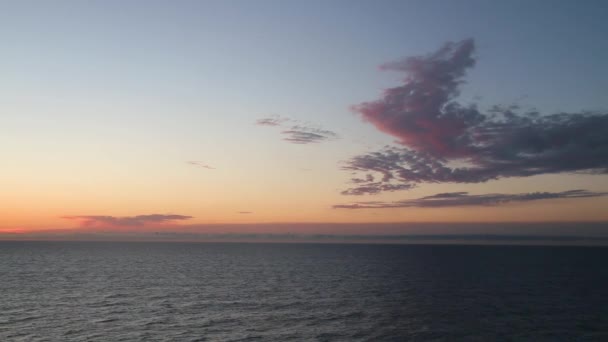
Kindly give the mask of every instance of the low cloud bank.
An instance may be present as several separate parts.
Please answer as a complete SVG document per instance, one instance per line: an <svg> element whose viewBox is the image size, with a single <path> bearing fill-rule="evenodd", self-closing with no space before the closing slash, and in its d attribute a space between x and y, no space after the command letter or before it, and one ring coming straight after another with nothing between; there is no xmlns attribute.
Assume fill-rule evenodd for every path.
<svg viewBox="0 0 608 342"><path fill-rule="evenodd" d="M150 225L171 223L176 221L187 220L193 218L192 216L177 215L171 214L166 215L164 214L151 214L147 215L127 216L118 217L116 216L92 215L64 216L61 218L80 221L81 226L86 227L130 227Z"/></svg>
<svg viewBox="0 0 608 342"><path fill-rule="evenodd" d="M351 204L334 205L333 208L338 209L371 209L404 208L414 207L423 208L458 207L467 206L496 206L511 203L526 202L555 199L564 199L585 198L606 196L608 193L604 192L594 192L578 189L560 192L537 192L517 194L499 194L501 193L473 195L466 192L459 192L441 193L420 198L389 202L379 201L356 202Z"/></svg>

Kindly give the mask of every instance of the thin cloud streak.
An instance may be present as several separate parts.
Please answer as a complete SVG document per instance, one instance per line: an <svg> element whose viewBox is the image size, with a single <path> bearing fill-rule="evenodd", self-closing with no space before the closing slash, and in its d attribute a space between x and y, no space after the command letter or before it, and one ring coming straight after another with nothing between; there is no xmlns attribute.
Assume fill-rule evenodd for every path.
<svg viewBox="0 0 608 342"><path fill-rule="evenodd" d="M536 192L517 194L489 194L473 195L466 192L459 192L441 193L420 198L389 202L378 201L358 202L347 204L334 205L333 209L379 209L402 208L437 208L452 207L475 206L496 206L511 203L516 203L555 199L570 199L599 197L608 195L608 192L594 192L578 189L560 192Z"/></svg>
<svg viewBox="0 0 608 342"><path fill-rule="evenodd" d="M86 227L98 227L102 226L115 227L132 227L170 223L177 221L187 220L194 217L191 216L168 214L147 214L149 215L126 216L119 217L115 216L95 215L85 215L65 216L61 217L64 219L80 221L81 226Z"/></svg>
<svg viewBox="0 0 608 342"><path fill-rule="evenodd" d="M340 193L343 195L371 195L378 194L382 192L390 192L402 190L409 190L415 187L417 185L411 183L395 184L379 182L370 182L363 185L358 186L345 190Z"/></svg>
<svg viewBox="0 0 608 342"><path fill-rule="evenodd" d="M303 125L298 125L291 128L291 129L282 131L281 133L287 136L283 140L296 144L303 144L316 143L338 138L338 135L334 132L318 128L302 126Z"/></svg>
<svg viewBox="0 0 608 342"><path fill-rule="evenodd" d="M400 147L387 146L379 151L356 156L345 162L343 169L381 177L380 181L360 182L343 194L374 194L395 189L390 185L401 184L403 189L411 189L416 183L478 183L503 178L574 172L608 175L608 113L585 112L544 115L535 111L524 112L516 106L495 106L483 112L476 104L463 105L457 101L465 72L475 65L474 41L470 39L455 43L448 43L436 52L425 56L410 57L400 61L383 65L383 70L395 70L406 74L402 85L386 90L381 99L353 106L353 110L379 130L396 138Z"/></svg>
<svg viewBox="0 0 608 342"><path fill-rule="evenodd" d="M274 117L263 118L256 121L256 125L276 127L284 127L285 129L279 132L285 136L282 140L295 144L307 144L316 143L338 139L339 135L331 130L327 130L311 124L303 123L297 120L294 120L278 116L272 116Z"/></svg>
<svg viewBox="0 0 608 342"><path fill-rule="evenodd" d="M288 121L289 121L289 119L280 117L278 116L273 116L266 118L258 119L256 122L257 125L266 126L279 126Z"/></svg>
<svg viewBox="0 0 608 342"><path fill-rule="evenodd" d="M209 165L199 161L187 161L188 164L193 166L208 169L214 169L216 168Z"/></svg>

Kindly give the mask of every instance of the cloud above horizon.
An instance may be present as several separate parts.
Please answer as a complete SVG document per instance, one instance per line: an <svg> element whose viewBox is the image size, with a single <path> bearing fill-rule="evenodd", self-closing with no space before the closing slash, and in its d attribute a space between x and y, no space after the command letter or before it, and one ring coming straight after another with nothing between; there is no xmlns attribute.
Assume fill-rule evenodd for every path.
<svg viewBox="0 0 608 342"><path fill-rule="evenodd" d="M147 214L149 215L125 216L119 217L115 216L93 215L87 215L65 216L61 217L64 219L75 220L80 221L81 226L86 227L134 227L150 225L156 225L170 223L177 221L186 220L193 218L192 216L177 215L171 214Z"/></svg>
<svg viewBox="0 0 608 342"><path fill-rule="evenodd" d="M543 115L536 111L522 111L516 106L495 106L482 112L476 104L463 105L456 100L466 72L475 65L474 40L468 39L457 43L449 42L432 54L412 57L382 65L380 69L402 72L406 75L401 85L385 90L381 99L356 105L351 108L362 116L364 121L372 124L380 131L396 138L399 146L386 146L382 150L356 156L347 161L343 169L365 174L365 178L354 178L353 187L342 192L347 195L377 194L385 191L408 190L420 183L478 183L502 178L573 172L608 175L608 113L584 112Z"/></svg>
<svg viewBox="0 0 608 342"><path fill-rule="evenodd" d="M289 119L280 117L281 116L271 116L271 117L259 119L256 122L257 125L264 126L279 126L283 124L284 123L289 121Z"/></svg>
<svg viewBox="0 0 608 342"><path fill-rule="evenodd" d="M473 195L466 192L458 192L440 193L415 199L411 199L389 202L377 201L357 202L349 204L334 205L333 209L375 209L398 208L408 208L412 207L423 208L459 207L466 206L496 206L510 203L525 202L554 199L561 199L584 198L607 196L608 192L593 192L579 189L560 192L536 192L517 194L487 194Z"/></svg>
<svg viewBox="0 0 608 342"><path fill-rule="evenodd" d="M337 139L339 138L338 134L330 130L323 129L315 125L308 123L301 123L300 121L278 116L271 116L271 117L259 119L255 123L260 126L283 127L285 128L281 132L285 137L282 139L288 142L296 144L304 144L317 143Z"/></svg>
<svg viewBox="0 0 608 342"><path fill-rule="evenodd" d="M214 169L216 168L209 165L199 161L187 161L188 164L193 166L208 169Z"/></svg>

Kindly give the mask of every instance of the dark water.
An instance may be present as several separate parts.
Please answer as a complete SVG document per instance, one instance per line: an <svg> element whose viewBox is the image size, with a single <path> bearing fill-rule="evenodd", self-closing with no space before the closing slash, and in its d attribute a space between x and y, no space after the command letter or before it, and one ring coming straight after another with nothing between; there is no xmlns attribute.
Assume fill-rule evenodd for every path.
<svg viewBox="0 0 608 342"><path fill-rule="evenodd" d="M608 341L608 248L542 247L333 245L295 244L237 244L0 242L0 341L242 341L267 340L358 341L455 340Z"/></svg>

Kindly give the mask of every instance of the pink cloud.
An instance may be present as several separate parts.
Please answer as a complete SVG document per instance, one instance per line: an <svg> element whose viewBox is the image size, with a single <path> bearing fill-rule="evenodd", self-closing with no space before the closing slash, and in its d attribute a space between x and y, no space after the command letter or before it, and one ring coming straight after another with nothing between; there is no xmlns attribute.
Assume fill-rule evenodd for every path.
<svg viewBox="0 0 608 342"><path fill-rule="evenodd" d="M398 147L388 146L378 151L355 156L346 162L344 169L373 176L368 180L358 177L353 180L355 186L341 193L349 195L376 194L381 192L412 189L417 183L476 183L508 177L518 177L567 172L581 172L608 175L608 113L592 112L562 113L543 115L535 111L521 112L517 106L495 106L483 112L474 104L462 105L457 100L465 72L475 65L473 40L469 39L454 43L447 43L437 51L428 55L411 57L383 65L380 69L404 72L405 76L401 85L386 90L380 99L353 106L354 110L380 131L397 138ZM376 181L375 176L382 176Z"/></svg>
<svg viewBox="0 0 608 342"><path fill-rule="evenodd" d="M170 214L166 215L162 214L151 214L147 215L127 216L118 217L116 216L92 215L62 216L62 218L70 220L76 220L80 222L81 227L137 227L161 225L178 221L191 219L191 216L178 215Z"/></svg>
<svg viewBox="0 0 608 342"><path fill-rule="evenodd" d="M469 39L458 43L449 43L431 55L419 57L410 57L400 61L383 65L380 69L401 71L407 74L403 85L386 90L382 99L353 106L353 110L360 113L365 120L371 123L381 131L396 137L400 143L414 149L450 156L459 156L466 152L459 149L462 144L455 144L469 126L483 119L481 115L471 108L462 107L454 103L448 103L458 95L458 89L466 70L475 64L472 54L474 47L474 41Z"/></svg>

